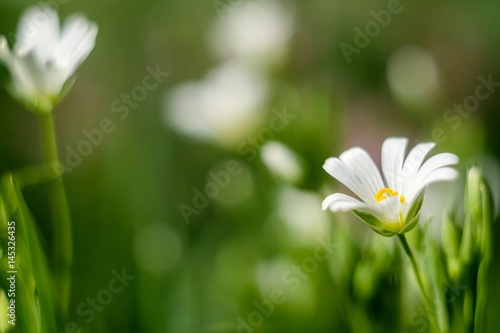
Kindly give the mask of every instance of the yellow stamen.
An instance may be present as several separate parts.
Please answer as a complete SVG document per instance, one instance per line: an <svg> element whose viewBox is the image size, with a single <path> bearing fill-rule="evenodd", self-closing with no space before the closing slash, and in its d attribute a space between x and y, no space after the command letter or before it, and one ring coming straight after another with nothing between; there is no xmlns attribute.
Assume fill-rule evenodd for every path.
<svg viewBox="0 0 500 333"><path fill-rule="evenodd" d="M396 192L389 188L382 188L375 196L375 200L378 202L383 200L387 198L388 197L383 195L386 194L387 194L392 197L393 196L398 195L398 192Z"/></svg>
<svg viewBox="0 0 500 333"><path fill-rule="evenodd" d="M405 198L402 194L400 197L400 203L405 203Z"/></svg>

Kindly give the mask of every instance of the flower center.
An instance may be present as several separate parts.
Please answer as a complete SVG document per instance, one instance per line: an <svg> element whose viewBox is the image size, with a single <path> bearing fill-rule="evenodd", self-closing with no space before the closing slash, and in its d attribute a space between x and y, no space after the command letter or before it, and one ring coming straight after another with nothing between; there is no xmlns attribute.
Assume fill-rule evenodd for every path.
<svg viewBox="0 0 500 333"><path fill-rule="evenodd" d="M391 190L393 189L387 188L382 188L375 196L375 200L378 202L390 197L398 195L398 192ZM400 203L404 203L405 201L405 199L403 195L401 195L400 198Z"/></svg>

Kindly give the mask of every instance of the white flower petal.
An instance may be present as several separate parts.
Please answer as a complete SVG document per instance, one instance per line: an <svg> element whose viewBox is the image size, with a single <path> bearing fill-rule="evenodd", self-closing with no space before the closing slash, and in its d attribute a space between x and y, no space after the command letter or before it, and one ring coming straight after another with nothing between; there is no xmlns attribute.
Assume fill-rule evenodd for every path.
<svg viewBox="0 0 500 333"><path fill-rule="evenodd" d="M448 167L443 167L434 170L430 173L421 181L420 180L413 189L413 191L410 195L409 202L410 202L419 195L426 186L433 183L444 181L451 181L457 178L458 173L455 169Z"/></svg>
<svg viewBox="0 0 500 333"><path fill-rule="evenodd" d="M364 201L370 201L372 196L368 189L363 186L360 181L349 167L342 161L339 158L333 157L326 159L324 166L323 167L329 174L342 183L347 187Z"/></svg>
<svg viewBox="0 0 500 333"><path fill-rule="evenodd" d="M88 21L83 15L73 15L66 20L63 26L59 45L55 53L57 58L56 63L57 67L66 69L67 73L66 72L67 77L71 76L79 65L83 62L92 50L95 45L95 41L98 30L97 25Z"/></svg>
<svg viewBox="0 0 500 333"><path fill-rule="evenodd" d="M458 172L456 169L449 167L444 167L439 169L435 170L424 179L423 184L424 186L433 183L441 181L450 181L455 180L458 176Z"/></svg>
<svg viewBox="0 0 500 333"><path fill-rule="evenodd" d="M435 143L431 142L426 143L420 143L415 146L409 153L405 160L403 168L401 172L399 182L403 184L402 188L400 189L401 193L399 194L405 195L409 191L420 168L428 153L435 147Z"/></svg>
<svg viewBox="0 0 500 333"><path fill-rule="evenodd" d="M340 193L335 193L328 196L322 203L322 209L325 210L329 208L332 212L341 211L359 210L366 211L372 211L372 208L368 205L350 196Z"/></svg>
<svg viewBox="0 0 500 333"><path fill-rule="evenodd" d="M388 187L395 191L399 191L401 190L399 181L401 180L400 175L402 170L405 153L408 142L408 138L399 138L395 137L386 139L383 144L381 157L383 174L386 181Z"/></svg>
<svg viewBox="0 0 500 333"><path fill-rule="evenodd" d="M40 86L45 84L46 80L44 71L40 70L38 63L35 58L34 52L30 52L22 58L17 57L13 57L11 64L9 69L14 80L12 80L16 90L21 94L25 95L28 100L31 96L33 99L35 95L41 91Z"/></svg>
<svg viewBox="0 0 500 333"><path fill-rule="evenodd" d="M16 38L15 53L21 56L25 55L31 51L35 51L37 59L39 59L42 65L51 60L51 56L59 40L60 33L59 18L56 11L49 7L44 7L37 6L27 9L23 14L18 27Z"/></svg>
<svg viewBox="0 0 500 333"><path fill-rule="evenodd" d="M97 30L97 26L81 16L76 16L67 20L64 26L63 37L61 34L58 13L53 8L42 6L35 6L26 10L20 20L16 37L16 44L11 53L4 36L0 37L0 61L5 63L11 75L10 91L14 97L36 108L43 106L50 109L60 97L63 86L76 69L88 55L94 46Z"/></svg>
<svg viewBox="0 0 500 333"><path fill-rule="evenodd" d="M451 165L457 164L459 160L457 156L453 154L449 153L442 153L433 156L428 159L420 168L415 176L409 179L408 179L404 195L405 195L407 201L410 202L414 200L425 186L426 185L422 185L425 179L434 171L440 168Z"/></svg>
<svg viewBox="0 0 500 333"><path fill-rule="evenodd" d="M401 174L403 177L410 178L416 175L428 153L435 147L435 143L431 142L426 143L420 143L415 146L409 153L404 163L403 169Z"/></svg>
<svg viewBox="0 0 500 333"><path fill-rule="evenodd" d="M378 202L377 201L376 207L378 212L379 213L375 215L379 218L379 220L386 223L391 222L395 223L399 221L399 215L398 217L400 201L399 195L395 195L397 196L392 196Z"/></svg>
<svg viewBox="0 0 500 333"><path fill-rule="evenodd" d="M430 173L437 169L445 166L454 165L458 163L459 159L456 155L449 153L442 153L433 156L426 161L419 170L416 176L415 182L419 182L424 180Z"/></svg>
<svg viewBox="0 0 500 333"><path fill-rule="evenodd" d="M384 186L383 180L377 167L367 152L363 149L358 147L354 147L341 154L339 158L350 168L353 173L360 181L362 186L367 189L370 195L369 198L371 203L375 203L374 197Z"/></svg>

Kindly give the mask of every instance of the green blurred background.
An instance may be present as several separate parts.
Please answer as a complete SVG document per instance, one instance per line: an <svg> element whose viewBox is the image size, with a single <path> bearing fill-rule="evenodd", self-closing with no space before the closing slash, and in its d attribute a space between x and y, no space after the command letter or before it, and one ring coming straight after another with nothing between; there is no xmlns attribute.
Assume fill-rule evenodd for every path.
<svg viewBox="0 0 500 333"><path fill-rule="evenodd" d="M500 30L498 25L499 1L401 1L401 11L364 46L347 61L340 46L344 42L354 46L355 28L364 29L377 13L388 8L388 1L278 1L254 0L116 1L58 1L61 18L80 11L100 26L96 46L79 71L75 87L55 111L60 153L64 163L68 146L74 150L85 137L82 131L96 129L103 118L110 118L116 127L65 178L74 229L74 265L70 318L84 332L351 332L423 332L427 327L411 315L420 308L415 290L407 287L413 277L401 274L402 264L395 239L374 238L371 231L350 215L321 212L321 199L335 190L346 191L321 168L325 159L357 144L367 149L378 164L381 144L387 136L409 136L410 145L433 138L436 128L442 140L435 149L460 155L462 175L467 166L475 163L484 167L494 193L498 193L500 141L500 86L472 112L450 122L443 118L447 110L475 93L479 76L500 82ZM0 90L0 173L40 162L37 118ZM271 131L273 139L289 147L298 159L272 168L261 152L270 135L258 136L283 109L294 116L282 130ZM115 269L136 277L88 322L77 311L78 306L107 286ZM142 84L148 67L170 73L122 120L111 104ZM50 220L44 185L28 187L23 193L44 236L48 253L51 249ZM212 181L210 172L220 173L234 159L240 170L204 208L194 208L196 193ZM321 242L331 237L335 250L299 283L281 278L287 271L309 259ZM14 33L21 12L36 1L0 1L0 34ZM251 316L275 288L284 291L285 301L274 306L272 315ZM432 203L439 208L461 198L458 185L448 185L456 196L434 194ZM500 311L498 284L492 291L491 314ZM253 157L242 149L252 147L248 135L257 135L252 151L260 153ZM488 325L493 333L499 319L490 316ZM183 216L183 204L193 208L188 219ZM438 225L440 217L430 204L428 209ZM280 157L280 146L268 154ZM241 329L241 318L251 327ZM495 239L500 229L494 224Z"/></svg>

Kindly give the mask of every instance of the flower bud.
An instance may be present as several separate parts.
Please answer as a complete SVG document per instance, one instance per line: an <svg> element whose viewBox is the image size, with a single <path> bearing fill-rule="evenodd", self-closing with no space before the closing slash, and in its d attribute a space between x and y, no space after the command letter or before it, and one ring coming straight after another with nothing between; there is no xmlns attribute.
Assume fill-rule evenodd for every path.
<svg viewBox="0 0 500 333"><path fill-rule="evenodd" d="M443 217L441 235L443 247L444 251L446 255L448 272L449 275L452 279L458 275L459 267L458 255L459 247L459 236L457 228L455 224L455 214L453 214L449 211L445 210Z"/></svg>
<svg viewBox="0 0 500 333"><path fill-rule="evenodd" d="M465 194L465 210L466 214L474 213L480 213L481 200L480 187L483 179L481 170L477 167L471 167L468 172Z"/></svg>
<svg viewBox="0 0 500 333"><path fill-rule="evenodd" d="M472 214L467 215L463 231L461 243L460 248L460 260L461 264L465 267L469 267L473 262L475 254L476 238L476 225L473 218Z"/></svg>

